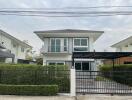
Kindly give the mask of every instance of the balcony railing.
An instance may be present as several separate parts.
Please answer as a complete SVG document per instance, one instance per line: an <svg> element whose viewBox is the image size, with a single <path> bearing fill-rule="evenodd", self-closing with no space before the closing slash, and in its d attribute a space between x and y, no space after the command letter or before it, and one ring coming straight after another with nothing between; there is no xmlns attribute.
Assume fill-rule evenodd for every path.
<svg viewBox="0 0 132 100"><path fill-rule="evenodd" d="M68 52L68 47L66 46L49 46L48 48L48 52Z"/></svg>

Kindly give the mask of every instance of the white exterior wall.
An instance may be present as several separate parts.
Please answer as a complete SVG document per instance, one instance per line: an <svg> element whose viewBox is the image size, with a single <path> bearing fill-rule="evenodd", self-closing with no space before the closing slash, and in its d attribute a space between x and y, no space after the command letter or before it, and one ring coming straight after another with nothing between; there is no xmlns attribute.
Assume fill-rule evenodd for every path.
<svg viewBox="0 0 132 100"><path fill-rule="evenodd" d="M1 44L3 42L5 43L3 44L7 49L11 50L12 46L11 48L11 40L10 39L6 37L1 34L0 33L1 37L0 35L1 39L0 40Z"/></svg>
<svg viewBox="0 0 132 100"><path fill-rule="evenodd" d="M75 38L68 38L68 52L66 53L65 54L60 52L61 53L55 53L51 52L53 53L48 52L48 48L50 43L50 38L44 38L43 41L44 41L44 45L42 49L43 53L44 53L43 58L43 65L46 65L48 61L72 61L72 57L73 47L73 39ZM83 38L88 38L88 42L89 46L88 44L89 48L88 51L93 52L94 50L94 49L93 45L94 41L93 37L85 37ZM87 59L88 62L89 61L95 62L94 61L94 59ZM78 60L81 61L86 61L86 60L82 59L78 59L77 62ZM76 61L76 59L74 60ZM93 64L92 66L94 66Z"/></svg>
<svg viewBox="0 0 132 100"><path fill-rule="evenodd" d="M128 45L128 47L123 46L121 47L117 47L116 51L119 52L132 52L132 45Z"/></svg>
<svg viewBox="0 0 132 100"><path fill-rule="evenodd" d="M17 57L20 59L25 59L26 57L26 47L25 49L24 47L19 45L18 48L18 53ZM24 48L24 51L23 53L21 50L21 48Z"/></svg>

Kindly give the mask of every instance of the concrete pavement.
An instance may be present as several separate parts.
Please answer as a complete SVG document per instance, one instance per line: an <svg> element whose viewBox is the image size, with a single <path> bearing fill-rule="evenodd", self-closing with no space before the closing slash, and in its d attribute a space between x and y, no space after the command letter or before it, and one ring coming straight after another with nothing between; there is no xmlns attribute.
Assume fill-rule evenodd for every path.
<svg viewBox="0 0 132 100"><path fill-rule="evenodd" d="M17 96L11 95L13 96L7 95L0 95L0 100L132 100L132 96L114 96L100 95L86 95L78 96L75 98L76 97L64 96L48 96L50 97L46 96Z"/></svg>

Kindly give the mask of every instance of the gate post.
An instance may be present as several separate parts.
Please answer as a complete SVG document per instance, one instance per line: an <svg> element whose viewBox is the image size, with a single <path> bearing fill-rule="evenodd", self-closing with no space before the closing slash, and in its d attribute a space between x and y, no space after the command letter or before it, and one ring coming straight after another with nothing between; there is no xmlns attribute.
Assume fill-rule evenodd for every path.
<svg viewBox="0 0 132 100"><path fill-rule="evenodd" d="M74 58L72 54L72 65L71 69L70 73L71 71L70 76L71 74L70 79L70 95L72 96L76 96L76 71L74 65Z"/></svg>
<svg viewBox="0 0 132 100"><path fill-rule="evenodd" d="M72 69L71 67L71 72L70 76L71 74L70 81L71 79L70 84L70 90L71 96L76 96L76 73L75 68Z"/></svg>

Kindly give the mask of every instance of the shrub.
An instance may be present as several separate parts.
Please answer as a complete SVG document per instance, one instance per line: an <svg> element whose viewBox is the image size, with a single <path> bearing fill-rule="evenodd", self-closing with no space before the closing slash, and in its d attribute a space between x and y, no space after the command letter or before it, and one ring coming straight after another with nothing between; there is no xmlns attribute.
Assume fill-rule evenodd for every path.
<svg viewBox="0 0 132 100"><path fill-rule="evenodd" d="M56 85L0 85L0 94L3 95L39 95L48 96L51 95L49 96L56 95L58 92L58 86Z"/></svg>
<svg viewBox="0 0 132 100"><path fill-rule="evenodd" d="M120 83L127 84L132 86L132 65L131 64L127 64L123 65L115 65L114 69L112 65L105 65L100 67L100 71L102 71L102 72L105 77L113 79L115 81L119 82ZM112 73L112 77L111 75Z"/></svg>
<svg viewBox="0 0 132 100"><path fill-rule="evenodd" d="M70 85L69 72L68 67L63 65L57 66L47 66L35 65L31 65L15 64L1 64L0 67L0 84L4 84L21 85L48 85L57 84L59 88L59 92L61 92L65 90L66 91L70 91Z"/></svg>
<svg viewBox="0 0 132 100"><path fill-rule="evenodd" d="M104 78L106 77L97 76L95 79L95 81L108 81L110 79Z"/></svg>

